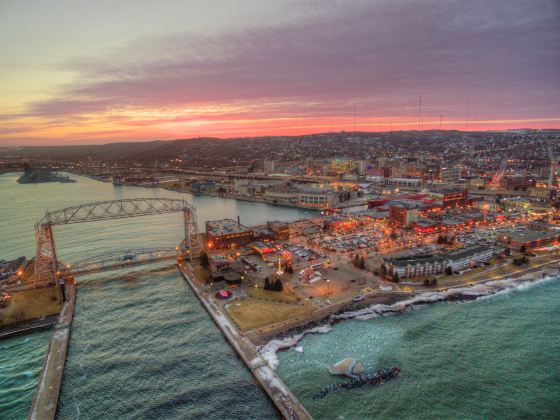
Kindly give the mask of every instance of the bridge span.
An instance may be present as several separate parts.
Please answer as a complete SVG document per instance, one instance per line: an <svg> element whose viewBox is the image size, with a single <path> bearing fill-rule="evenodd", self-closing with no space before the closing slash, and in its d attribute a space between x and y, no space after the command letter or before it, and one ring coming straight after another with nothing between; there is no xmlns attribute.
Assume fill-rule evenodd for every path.
<svg viewBox="0 0 560 420"><path fill-rule="evenodd" d="M122 250L114 250L82 260L74 262L65 266L65 272L75 276L117 269L121 268L154 263L162 261L176 260L179 247L167 247L165 248L138 248Z"/></svg>
<svg viewBox="0 0 560 420"><path fill-rule="evenodd" d="M204 249L204 243L201 238L198 229L195 208L184 199L160 198L135 198L89 203L47 212L44 217L36 225L36 251L34 273L34 287L40 287L51 284L61 284L64 277L63 273L67 274L67 269L58 262L53 232L53 226L102 221L177 212L183 212L184 234L184 239L175 251L174 256L183 260L194 260L199 258L201 253ZM104 255L104 264L108 266L117 264L118 255ZM154 259L156 254L147 252L147 259ZM85 262L82 266L82 274L87 271ZM127 259L123 260L121 255L121 264ZM75 268L79 270L80 266Z"/></svg>

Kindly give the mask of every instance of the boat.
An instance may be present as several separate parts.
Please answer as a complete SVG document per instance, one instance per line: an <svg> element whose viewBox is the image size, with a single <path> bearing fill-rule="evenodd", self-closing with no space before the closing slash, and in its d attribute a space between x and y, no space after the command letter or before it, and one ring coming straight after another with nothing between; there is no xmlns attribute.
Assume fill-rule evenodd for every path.
<svg viewBox="0 0 560 420"><path fill-rule="evenodd" d="M394 367L387 367L373 372L354 375L350 381L346 382L341 382L330 384L313 395L313 399L317 400L325 398L330 393L345 389L349 391L350 389L362 387L368 385L376 385L381 383L385 380L396 378L400 372L400 368L392 366Z"/></svg>

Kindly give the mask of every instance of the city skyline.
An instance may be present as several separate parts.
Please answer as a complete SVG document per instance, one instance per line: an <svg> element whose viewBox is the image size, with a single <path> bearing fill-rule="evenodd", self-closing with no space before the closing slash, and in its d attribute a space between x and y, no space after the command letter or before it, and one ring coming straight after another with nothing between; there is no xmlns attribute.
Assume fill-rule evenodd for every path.
<svg viewBox="0 0 560 420"><path fill-rule="evenodd" d="M164 8L148 2L122 4L73 2L38 3L32 16L21 3L5 2L0 7L0 35L13 41L2 46L3 63L0 68L0 145L36 145L102 143L199 137L237 137L271 135L294 135L333 131L380 131L429 129L496 130L515 128L560 128L560 49L560 8L554 0L537 2L468 2L353 2L352 7L340 1L299 3L294 1L274 2L245 1L241 8L220 0L205 4L167 2Z"/></svg>

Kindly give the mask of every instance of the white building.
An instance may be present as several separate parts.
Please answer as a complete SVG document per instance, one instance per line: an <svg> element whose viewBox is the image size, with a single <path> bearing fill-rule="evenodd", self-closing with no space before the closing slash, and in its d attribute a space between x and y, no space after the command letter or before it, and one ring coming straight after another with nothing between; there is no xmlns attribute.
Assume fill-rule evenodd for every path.
<svg viewBox="0 0 560 420"><path fill-rule="evenodd" d="M390 178L386 178L385 181L385 185L390 186L395 186L416 187L420 186L420 182L421 180L417 178L409 178L394 177Z"/></svg>
<svg viewBox="0 0 560 420"><path fill-rule="evenodd" d="M397 273L399 278L410 278L440 274L444 273L449 267L454 271L460 270L475 264L481 264L490 259L494 253L492 249L482 246L475 245L462 248L457 250L442 254L431 255L423 255L408 257L386 258L382 261L389 276L394 277Z"/></svg>

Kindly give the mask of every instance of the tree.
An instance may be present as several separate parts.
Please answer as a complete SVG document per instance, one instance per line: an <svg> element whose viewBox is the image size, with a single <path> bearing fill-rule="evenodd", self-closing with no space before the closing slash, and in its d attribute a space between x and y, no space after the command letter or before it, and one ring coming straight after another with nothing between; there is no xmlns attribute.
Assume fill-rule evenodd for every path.
<svg viewBox="0 0 560 420"><path fill-rule="evenodd" d="M264 289L266 290L270 290L270 284L269 279L267 276L265 279L264 285Z"/></svg>
<svg viewBox="0 0 560 420"><path fill-rule="evenodd" d="M519 266L524 265L529 263L529 259L525 256L522 257L514 259L513 264L517 266Z"/></svg>
<svg viewBox="0 0 560 420"><path fill-rule="evenodd" d="M282 282L280 278L277 278L275 282L271 285L271 290L275 291L279 291L279 292L283 290L283 286Z"/></svg>
<svg viewBox="0 0 560 420"><path fill-rule="evenodd" d="M453 274L453 270L451 266L448 266L445 271L446 275L451 276Z"/></svg>
<svg viewBox="0 0 560 420"><path fill-rule="evenodd" d="M202 252L200 258L200 265L203 267L208 267L209 265L209 261L208 256L206 252Z"/></svg>
<svg viewBox="0 0 560 420"><path fill-rule="evenodd" d="M358 254L357 253L354 257L354 259L353 263L355 267L359 267L359 263L360 263Z"/></svg>
<svg viewBox="0 0 560 420"><path fill-rule="evenodd" d="M365 261L363 256L362 255L359 261L359 268L363 270L364 268L365 270Z"/></svg>
<svg viewBox="0 0 560 420"><path fill-rule="evenodd" d="M398 237L398 235L394 232L393 231L390 235L390 237L392 240L396 240Z"/></svg>

